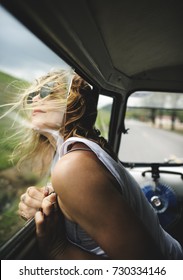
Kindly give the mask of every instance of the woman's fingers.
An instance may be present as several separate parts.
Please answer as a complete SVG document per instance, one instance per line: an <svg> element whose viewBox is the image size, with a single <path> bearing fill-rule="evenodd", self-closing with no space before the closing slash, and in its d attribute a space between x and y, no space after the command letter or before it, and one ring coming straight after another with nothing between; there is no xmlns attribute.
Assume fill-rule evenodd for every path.
<svg viewBox="0 0 183 280"><path fill-rule="evenodd" d="M42 239L49 234L53 225L55 225L55 221L56 222L58 217L57 216L54 210L54 207L57 203L56 195L57 194L53 193L43 199L42 206L42 210L35 213L35 217L36 229L37 237ZM54 232L51 233L54 234Z"/></svg>
<svg viewBox="0 0 183 280"><path fill-rule="evenodd" d="M45 226L44 221L45 223L44 213L43 215L42 211L37 211L35 215L36 231L37 237L39 238L43 238L45 235Z"/></svg>
<svg viewBox="0 0 183 280"><path fill-rule="evenodd" d="M18 213L23 219L29 219L33 217L34 217L35 214L42 206L43 199L47 196L52 192L53 192L53 189L50 183L46 187L38 188L33 186L29 187L25 193L21 195L20 200L19 206Z"/></svg>
<svg viewBox="0 0 183 280"><path fill-rule="evenodd" d="M61 212L59 207L58 206L56 193L52 193L43 199L42 204L42 209L41 211L37 211L35 215L36 232L38 243L39 249L43 256L49 259L55 259L57 256L57 254L64 251L67 244L67 241L65 233L65 226L62 213Z"/></svg>
<svg viewBox="0 0 183 280"><path fill-rule="evenodd" d="M56 193L53 193L43 199L42 204L42 210L45 215L48 216L56 209L57 205L57 200Z"/></svg>
<svg viewBox="0 0 183 280"><path fill-rule="evenodd" d="M42 201L45 196L43 190L38 189L34 187L29 187L25 193L21 195L20 199L20 203L24 204L28 207L38 209L42 206L41 205Z"/></svg>
<svg viewBox="0 0 183 280"><path fill-rule="evenodd" d="M29 187L26 192L25 194L25 198L24 199L25 203L29 206L32 206L32 203L38 203L42 202L43 198L45 197L45 193L44 191L45 187L41 188L31 187Z"/></svg>
<svg viewBox="0 0 183 280"><path fill-rule="evenodd" d="M33 208L29 208L24 204L20 202L19 205L18 213L23 219L27 220L33 217L34 217L35 213L36 213L37 209Z"/></svg>
<svg viewBox="0 0 183 280"><path fill-rule="evenodd" d="M51 183L47 183L47 185L41 189L43 189L43 192L45 196L46 196L53 192L54 192L54 190Z"/></svg>

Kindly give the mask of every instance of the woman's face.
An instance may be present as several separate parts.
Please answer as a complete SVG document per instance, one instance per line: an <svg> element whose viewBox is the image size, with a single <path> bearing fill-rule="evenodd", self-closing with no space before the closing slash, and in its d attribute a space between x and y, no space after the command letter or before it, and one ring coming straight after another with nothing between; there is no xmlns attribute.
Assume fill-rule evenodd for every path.
<svg viewBox="0 0 183 280"><path fill-rule="evenodd" d="M56 103L52 100L45 99L41 99L39 94L32 98L32 100L33 108L31 116L31 122L34 128L38 129L42 131L49 129L58 130L61 126L63 122L63 120L64 114L63 109L54 109L54 104Z"/></svg>

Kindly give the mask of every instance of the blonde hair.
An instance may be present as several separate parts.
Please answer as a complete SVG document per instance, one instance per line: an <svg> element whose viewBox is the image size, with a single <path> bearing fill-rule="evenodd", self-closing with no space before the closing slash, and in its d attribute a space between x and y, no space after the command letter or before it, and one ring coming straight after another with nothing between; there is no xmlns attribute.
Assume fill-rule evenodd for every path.
<svg viewBox="0 0 183 280"><path fill-rule="evenodd" d="M19 131L19 139L18 144L14 150L12 158L19 158L18 167L26 160L31 160L33 168L35 166L36 171L42 173L47 170L53 158L56 147L52 146L46 136L43 135L34 129L31 129L30 117L30 113L34 105L30 99L30 94L35 93L39 93L41 89L51 82L55 82L54 83L50 90L55 94L47 95L44 99L52 100L53 107L49 110L58 110L62 109L65 113L65 125L60 127L59 128L59 132L65 140L73 136L86 138L96 142L109 153L114 157L114 155L106 140L100 136L100 132L94 128L97 115L97 107L91 87L87 82L82 79L79 75L75 74L70 85L69 79L71 78L67 70L59 70L61 71L51 72L37 80L17 98L20 99L14 104L13 109L18 109L18 112L23 118L27 120L27 125L23 125Z"/></svg>

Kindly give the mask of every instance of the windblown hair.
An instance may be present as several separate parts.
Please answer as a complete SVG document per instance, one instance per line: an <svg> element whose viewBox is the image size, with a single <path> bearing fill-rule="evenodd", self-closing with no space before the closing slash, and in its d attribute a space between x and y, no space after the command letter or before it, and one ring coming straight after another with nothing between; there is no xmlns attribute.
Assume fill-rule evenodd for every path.
<svg viewBox="0 0 183 280"><path fill-rule="evenodd" d="M93 91L90 85L78 75L75 75L72 81L72 84L69 96L68 97L67 104L66 119L64 131L64 138L65 140L71 137L83 137L93 141L100 145L107 152L114 158L116 159L116 156L112 150L108 143L104 137L100 136L100 131L95 128L95 124L97 116L97 105L94 96Z"/></svg>
<svg viewBox="0 0 183 280"><path fill-rule="evenodd" d="M107 141L100 135L100 131L94 128L97 115L97 106L94 97L93 91L90 85L77 74L74 75L71 85L69 85L70 73L65 70L59 70L61 71L52 72L39 79L20 96L18 102L14 105L14 109L18 109L20 115L27 120L27 125L22 125L21 130L19 129L21 140L19 140L12 156L14 158L19 158L19 167L26 159L31 159L34 168L41 173L44 173L48 168L53 158L56 148L56 146L50 144L46 136L31 128L31 112L35 104L30 102L30 94L35 93L39 93L40 89L49 83L54 81L54 87L52 87L52 94L45 97L45 99L52 100L52 108L49 107L50 110L58 110L62 109L65 114L65 123L60 127L49 127L52 129L57 129L64 139L65 140L71 137L84 137L97 143L112 156L115 158L115 156Z"/></svg>

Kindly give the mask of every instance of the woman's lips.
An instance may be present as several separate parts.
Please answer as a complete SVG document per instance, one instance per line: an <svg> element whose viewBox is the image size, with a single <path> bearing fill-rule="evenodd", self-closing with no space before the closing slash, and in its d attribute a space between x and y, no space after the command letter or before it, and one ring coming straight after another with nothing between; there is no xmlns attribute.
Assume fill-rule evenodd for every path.
<svg viewBox="0 0 183 280"><path fill-rule="evenodd" d="M37 114L38 113L46 113L43 111L38 109L34 109L36 110L33 110L32 114L33 116Z"/></svg>

